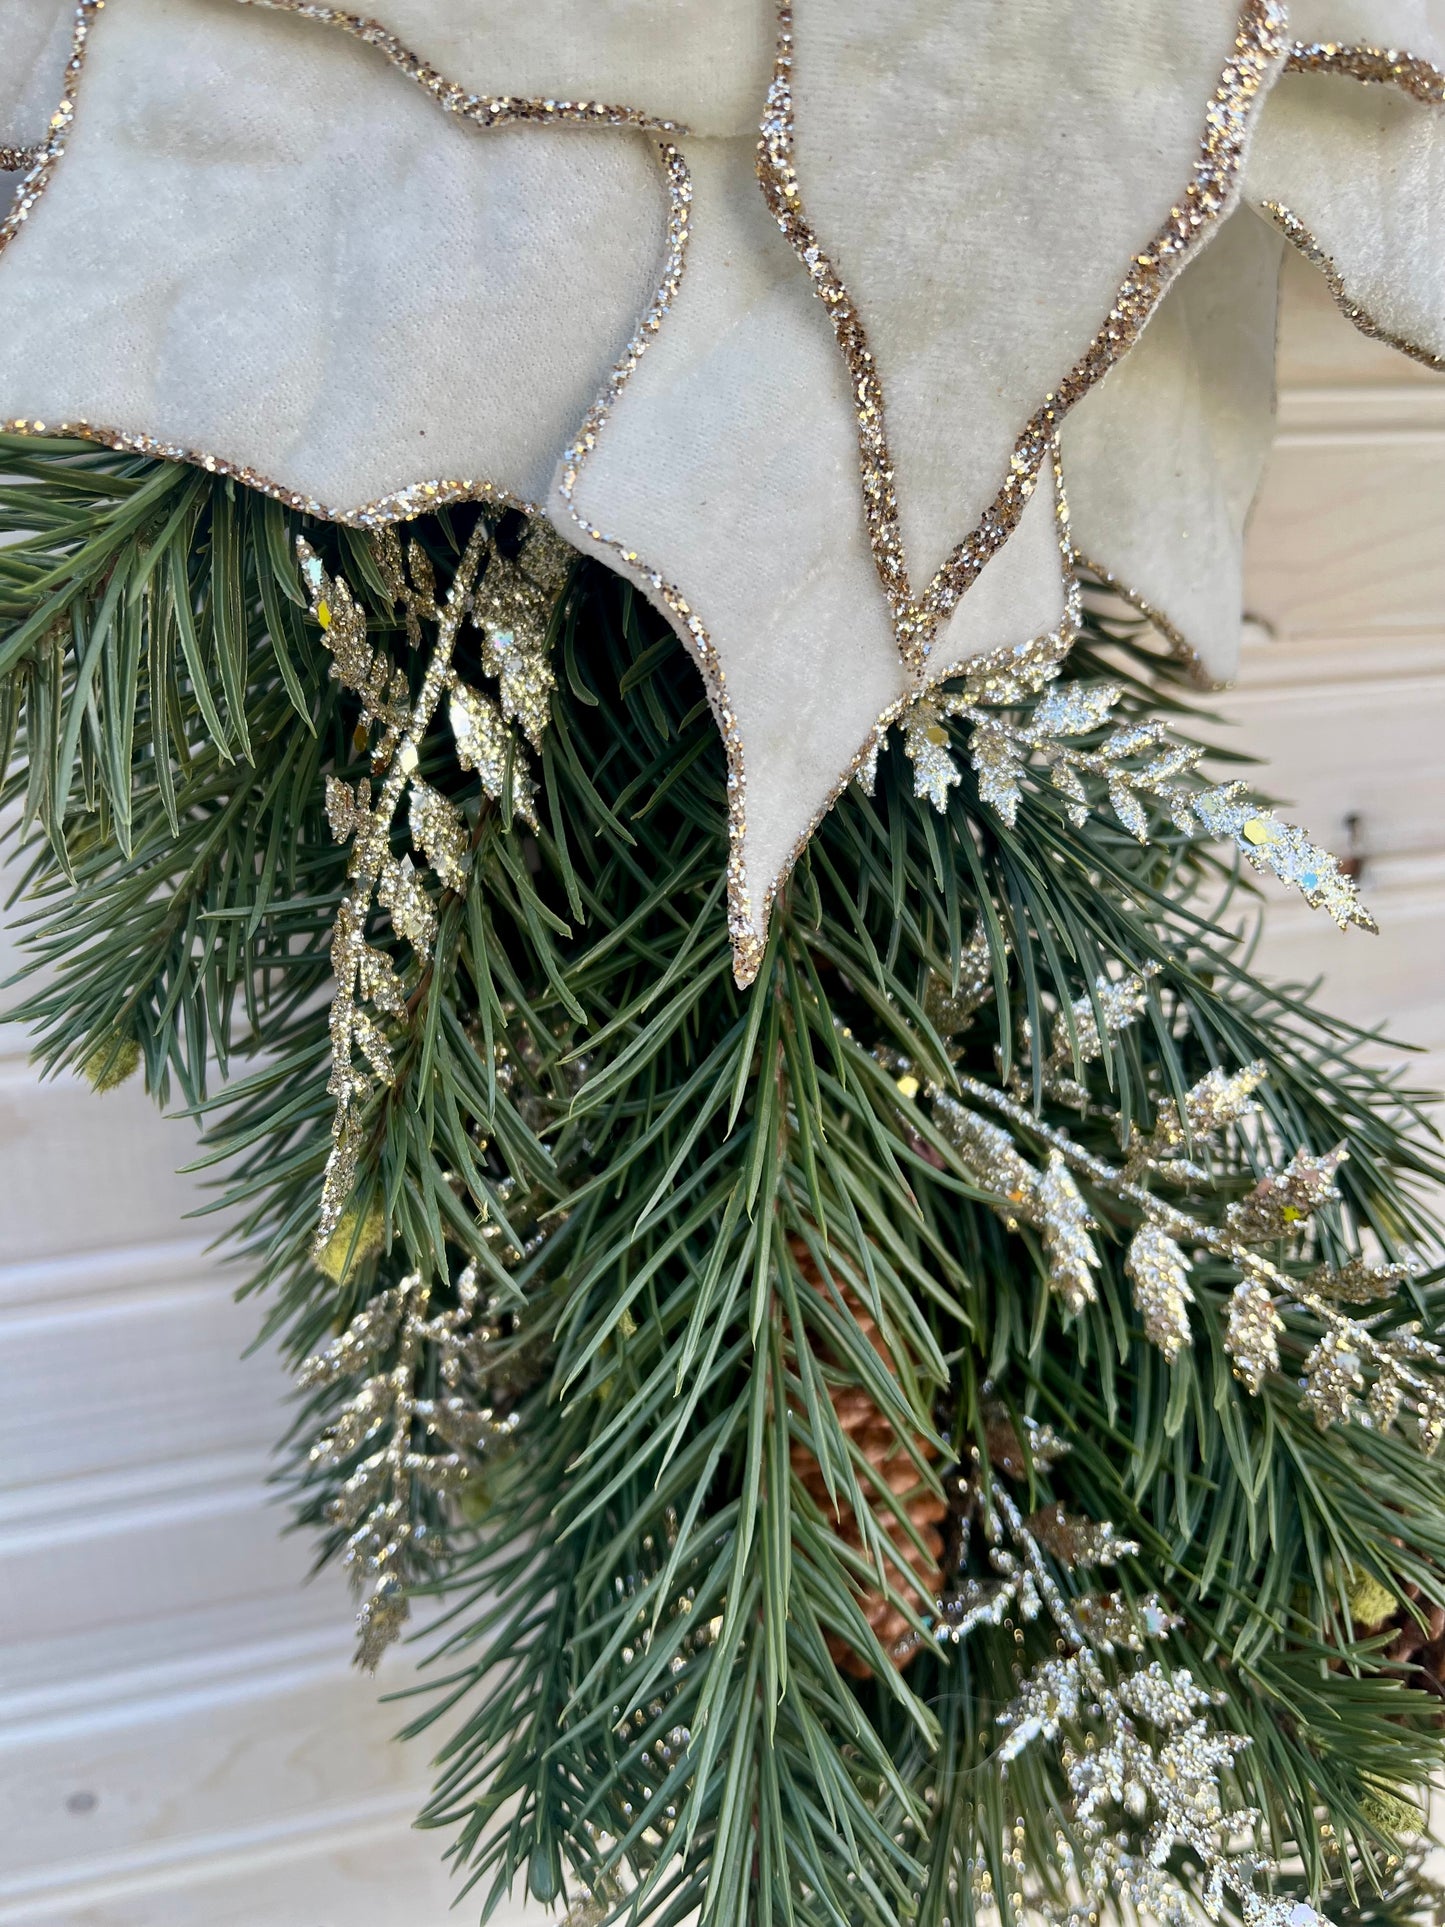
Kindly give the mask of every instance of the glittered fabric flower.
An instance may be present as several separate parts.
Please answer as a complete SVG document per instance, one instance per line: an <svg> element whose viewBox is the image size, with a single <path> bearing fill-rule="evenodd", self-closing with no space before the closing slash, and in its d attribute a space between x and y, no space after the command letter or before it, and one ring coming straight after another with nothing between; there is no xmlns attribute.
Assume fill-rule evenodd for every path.
<svg viewBox="0 0 1445 1927"><path fill-rule="evenodd" d="M23 165L0 236L0 418L33 433L67 430L225 469L315 513L365 526L466 497L544 506L561 534L630 576L669 616L700 666L729 753L731 927L741 976L756 967L773 893L819 817L893 722L964 662L1004 647L1056 656L1073 629L1079 561L1119 586L1212 675L1228 674L1238 638L1240 536L1269 438L1275 273L1286 237L1319 261L1351 318L1428 361L1445 353L1445 136L1439 7L1398 0L1091 0L1089 7L924 0L554 0L376 0L375 18L292 0L86 0L42 0L0 0L0 138Z"/></svg>

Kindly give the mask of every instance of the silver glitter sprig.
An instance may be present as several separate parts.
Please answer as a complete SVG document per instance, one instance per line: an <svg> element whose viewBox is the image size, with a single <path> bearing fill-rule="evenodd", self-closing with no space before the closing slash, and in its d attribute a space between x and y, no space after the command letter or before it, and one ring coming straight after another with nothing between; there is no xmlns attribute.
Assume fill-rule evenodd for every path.
<svg viewBox="0 0 1445 1927"><path fill-rule="evenodd" d="M1141 843L1151 840L1151 810L1162 810L1184 837L1232 841L1254 870L1270 872L1344 927L1355 925L1375 932L1377 925L1359 901L1355 881L1300 828L1283 822L1254 799L1242 783L1210 784L1197 774L1204 748L1172 742L1164 720L1115 722L1112 715L1124 693L1118 683L1072 681L1047 687L1059 674L1071 634L1053 651L1034 643L1021 658L992 657L965 674L961 687L927 689L907 708L899 724L906 753L913 764L915 794L945 812L950 791L962 780L951 721L969 725L967 753L978 779L979 797L1013 827L1030 769L1044 774L1062 797L1068 818L1081 829L1102 804ZM1045 692L1021 719L1001 713L1029 701L1042 688Z"/></svg>
<svg viewBox="0 0 1445 1927"><path fill-rule="evenodd" d="M1300 1383L1306 1405L1322 1428L1345 1421L1380 1430L1410 1419L1422 1449L1433 1453L1445 1439L1445 1348L1421 1336L1417 1324L1394 1325L1377 1313L1355 1317L1341 1307L1374 1304L1396 1292L1409 1270L1356 1259L1337 1271L1325 1267L1299 1278L1265 1255L1260 1244L1298 1237L1318 1210L1333 1201L1342 1148L1318 1158L1301 1151L1282 1171L1265 1177L1216 1224L1161 1199L1136 1180L1137 1163L1117 1168L1040 1118L1015 1097L960 1072L953 1092L929 1089L935 1123L971 1177L995 1197L994 1208L1010 1228L1043 1225L1042 1174L1018 1146L1033 1141L1071 1173L1135 1211L1140 1221L1126 1252L1125 1264L1146 1336L1172 1362L1192 1343L1190 1271L1198 1252L1226 1260L1240 1277L1226 1316L1224 1342L1237 1377L1253 1393L1278 1372L1285 1311L1308 1312L1322 1331L1304 1362ZM1212 1074L1186 1096L1186 1112L1236 1119L1260 1080L1257 1065L1232 1078ZM1056 1244L1068 1231L1067 1213L1053 1228ZM990 1109L1004 1124L978 1113Z"/></svg>
<svg viewBox="0 0 1445 1927"><path fill-rule="evenodd" d="M513 1433L516 1414L498 1417L483 1396L489 1351L498 1335L481 1312L477 1267L473 1262L458 1278L454 1308L433 1310L431 1288L415 1273L372 1300L335 1340L303 1362L298 1381L309 1390L365 1374L310 1449L310 1463L320 1471L339 1469L361 1455L326 1507L326 1518L348 1534L342 1560L356 1592L367 1594L358 1616L357 1663L370 1672L408 1618L407 1588L426 1568L427 1547L416 1517L416 1493L453 1494L474 1477L484 1454ZM435 1394L423 1394L434 1367L441 1386Z"/></svg>
<svg viewBox="0 0 1445 1927"><path fill-rule="evenodd" d="M1165 1927L1195 1927L1201 1915L1217 1920L1230 1901L1250 1927L1326 1927L1310 1905L1260 1892L1279 1868L1248 1843L1262 1822L1256 1810L1232 1804L1226 1792L1228 1774L1249 1740L1220 1728L1213 1717L1220 1700L1184 1670L1142 1655L1148 1642L1163 1639L1179 1622L1153 1595L1132 1605L1117 1593L1069 1602L1050 1571L1035 1520L1024 1520L1005 1491L995 1487L983 1522L1013 1610L1024 1621L1046 1611L1056 1627L1059 1651L1023 1676L1015 1700L999 1717L1004 1768L1033 1747L1052 1746L1061 1762L1070 1797L1070 1836L1051 1834L1043 1854L1064 1872L1070 1898L1060 1907L1043 1896L1032 1896L1038 1917L1064 1927L1096 1923L1111 1902ZM1021 1896L1028 1883L1029 1835L1021 1817L1012 1828L1009 1858ZM975 1897L984 1910L997 1905L991 1875L982 1863L976 1870ZM1099 1527L1098 1562L1108 1562L1128 1549ZM1189 1885L1173 1870L1180 1847L1198 1872ZM1121 1663L1120 1654L1139 1656L1133 1665Z"/></svg>
<svg viewBox="0 0 1445 1927"><path fill-rule="evenodd" d="M1077 1072L1102 1058L1106 1039L1112 1040L1139 1020L1148 1008L1148 984L1160 974L1161 965L1152 961L1116 980L1102 975L1096 979L1092 992L1075 1000L1066 1016L1062 1010L1053 1019L1049 1052L1041 1069L1044 1092L1060 1102L1084 1111L1090 1102L1086 1087L1077 1079ZM1016 1069L1012 1088L1021 1093L1026 1079ZM1026 1047L1033 1042L1025 1019L1022 1036Z"/></svg>
<svg viewBox="0 0 1445 1927"><path fill-rule="evenodd" d="M991 1195L995 1209L1011 1231L1026 1223L1039 1232L1047 1263L1050 1286L1073 1314L1098 1297L1094 1276L1101 1262L1092 1238L1093 1219L1063 1157L1050 1156L1041 1171L1023 1158L1008 1132L940 1091L933 1094L934 1119L953 1145L962 1164L981 1189Z"/></svg>

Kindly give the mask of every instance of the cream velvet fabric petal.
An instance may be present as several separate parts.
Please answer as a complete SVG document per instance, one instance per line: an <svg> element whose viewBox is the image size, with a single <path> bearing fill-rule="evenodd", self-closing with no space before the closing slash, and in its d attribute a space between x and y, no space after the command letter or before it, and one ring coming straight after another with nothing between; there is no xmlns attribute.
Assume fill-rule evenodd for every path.
<svg viewBox="0 0 1445 1927"><path fill-rule="evenodd" d="M529 127L483 132L447 114L368 46L311 22L215 0L123 0L97 16L76 98L76 129L31 217L0 257L0 417L89 422L225 459L340 514L432 478L493 483L519 498L536 499L650 296L660 272L667 201L650 140L627 131Z"/></svg>
<svg viewBox="0 0 1445 1927"><path fill-rule="evenodd" d="M680 123L699 134L744 134L757 129L770 74L775 28L774 0L364 0L358 0L350 14L363 13L453 83L483 95L601 102ZM253 0L253 4L298 6L306 0ZM317 13L348 11L321 7Z"/></svg>
<svg viewBox="0 0 1445 1927"><path fill-rule="evenodd" d="M1439 0L1291 0L1289 19L1291 37L1299 43L1329 43L1406 52L1439 65L1445 65L1445 9Z"/></svg>
<svg viewBox="0 0 1445 1927"><path fill-rule="evenodd" d="M857 307L882 381L903 544L915 594L980 518L1002 484L1020 431L1100 332L1134 256L1150 244L1194 173L1210 103L1235 46L1241 11L1234 0L1095 0L1073 7L1046 0L940 5L929 0L795 0L792 77L796 166L803 210Z"/></svg>
<svg viewBox="0 0 1445 1927"><path fill-rule="evenodd" d="M75 8L72 0L0 0L0 144L22 146L38 143L46 136L50 119L62 95L64 70L71 48Z"/></svg>
<svg viewBox="0 0 1445 1927"><path fill-rule="evenodd" d="M631 553L602 552L655 597L652 571L682 594L705 627L722 672L742 751L745 893L733 906L761 936L772 890L873 733L875 722L911 688L896 649L887 603L874 573L861 511L850 391L827 320L756 192L753 143L698 141L685 150L693 175L692 232L684 281L660 329L624 388L574 489L576 513ZM1044 539L1010 544L986 573L994 620L978 617L945 639L956 657L1025 638L1053 626L1062 607L1058 554L1040 488ZM568 502L558 493L552 519L572 540L581 539ZM716 708L725 697L715 678L709 690Z"/></svg>
<svg viewBox="0 0 1445 1927"><path fill-rule="evenodd" d="M1077 552L1139 604L1160 617L1210 680L1227 681L1237 668L1241 624L1244 532L1272 441L1277 290L1283 238L1246 206L1227 219L1217 237L1177 280L1135 348L1075 409L1061 429L1063 467Z"/></svg>
<svg viewBox="0 0 1445 1927"><path fill-rule="evenodd" d="M1332 267L1338 298L1358 324L1427 359L1445 360L1445 109L1421 103L1392 88L1320 74L1287 74L1274 89L1262 115L1247 174L1247 193L1260 206L1277 207L1303 226L1293 237L1307 246L1311 238Z"/></svg>
<svg viewBox="0 0 1445 1927"><path fill-rule="evenodd" d="M1067 531L1061 524L1059 498L1051 476L1044 476L1030 498L1009 541L993 557L936 635L926 665L929 682L940 680L971 659L995 649L1058 632L1069 614L1067 593L1072 574L1072 558L1063 552Z"/></svg>

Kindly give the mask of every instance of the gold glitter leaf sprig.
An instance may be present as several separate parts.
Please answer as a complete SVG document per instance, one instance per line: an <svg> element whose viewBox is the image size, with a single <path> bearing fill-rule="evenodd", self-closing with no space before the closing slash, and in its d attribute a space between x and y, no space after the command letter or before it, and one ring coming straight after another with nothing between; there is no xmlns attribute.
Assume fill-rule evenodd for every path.
<svg viewBox="0 0 1445 1927"><path fill-rule="evenodd" d="M987 931L981 921L959 957L957 986L941 975L930 974L924 993L924 1011L941 1037L947 1039L958 1036L969 1026L976 1012L992 999L995 992L992 953Z"/></svg>
<svg viewBox="0 0 1445 1927"><path fill-rule="evenodd" d="M1125 1270L1133 1288L1134 1303L1141 1316L1146 1336L1162 1353L1171 1364L1192 1341L1187 1307L1195 1300L1186 1277L1191 1263L1180 1246L1155 1222L1147 1219L1133 1236L1125 1257Z"/></svg>
<svg viewBox="0 0 1445 1927"><path fill-rule="evenodd" d="M1124 1260L1145 1336L1173 1363L1193 1341L1190 1307L1197 1301L1189 1280L1196 1252L1226 1260L1239 1277L1227 1308L1223 1341L1238 1378L1252 1394L1281 1369L1280 1346L1288 1308L1313 1316L1322 1333L1305 1362L1300 1385L1308 1408L1322 1427L1350 1421L1379 1430L1409 1420L1422 1449L1432 1453L1445 1438L1445 1349L1420 1336L1419 1329L1348 1316L1341 1304L1375 1302L1392 1294L1408 1272L1356 1259L1337 1271L1326 1268L1299 1278L1264 1256L1258 1246L1303 1231L1311 1215L1331 1200L1343 1150L1317 1157L1302 1152L1224 1211L1219 1222L1164 1201L1138 1182L1138 1147L1121 1169L1081 1147L1067 1132L1045 1122L1015 1096L959 1072L954 1085L971 1103L933 1086L928 1093L936 1123L969 1175L994 1197L993 1208L1011 1230L1038 1228L1050 1259L1050 1285L1073 1310L1083 1309L1092 1280L1078 1267L1084 1200L1066 1206L1019 1146L1030 1141L1045 1146L1051 1172L1063 1167L1138 1215ZM1186 1109L1201 1133L1210 1116L1227 1125L1244 1115L1263 1068L1253 1064L1235 1074L1211 1073L1186 1095ZM1171 1148L1178 1113L1149 1142L1155 1152ZM1002 1116L1002 1124L979 1114L982 1109Z"/></svg>
<svg viewBox="0 0 1445 1927"><path fill-rule="evenodd" d="M1263 1178L1245 1198L1229 1207L1225 1222L1230 1233L1245 1244L1256 1244L1296 1233L1317 1210L1338 1197L1334 1179L1348 1152L1342 1146L1320 1158L1299 1151L1282 1172Z"/></svg>
<svg viewBox="0 0 1445 1927"><path fill-rule="evenodd" d="M1026 1223L1039 1231L1047 1265L1050 1288L1073 1314L1098 1297L1094 1276L1101 1263L1091 1235L1093 1219L1063 1157L1051 1153L1042 1172L1022 1157L1008 1132L940 1093L934 1093L934 1116L961 1156L960 1160L980 1187L994 1196L994 1208L1011 1231Z"/></svg>
<svg viewBox="0 0 1445 1927"><path fill-rule="evenodd" d="M1135 1134L1130 1143L1125 1175L1134 1180L1146 1169L1184 1180L1206 1180L1209 1174L1202 1166L1180 1155L1187 1145L1201 1143L1258 1110L1251 1097L1267 1075L1264 1060L1257 1060L1232 1074L1214 1068L1186 1092L1182 1109L1172 1097L1157 1102L1155 1128L1147 1139Z"/></svg>
<svg viewBox="0 0 1445 1927"><path fill-rule="evenodd" d="M1084 1110L1090 1101L1086 1088L1076 1080L1075 1069L1098 1061L1104 1053L1104 1036L1099 1029L1100 1019L1110 1040L1141 1019L1148 1005L1148 984L1160 974L1160 964L1150 961L1141 971L1129 973L1117 980L1100 975L1090 993L1075 1000L1067 1016L1060 1010L1053 1021L1049 1054L1042 1069L1044 1091L1061 1102ZM1025 1021L1024 1042L1031 1041Z"/></svg>
<svg viewBox="0 0 1445 1927"><path fill-rule="evenodd" d="M313 1252L324 1253L347 1206L358 1168L362 1111L372 1096L395 1079L395 1042L381 1021L405 1022L407 1003L395 964L366 940L373 908L388 911L393 929L422 965L431 959L439 925L426 871L441 888L461 896L468 887L471 835L462 810L420 775L421 748L445 696L460 767L478 772L484 797L500 802L509 794L520 817L535 829L535 785L510 717L534 747L540 743L554 683L545 648L552 612L570 566L571 551L546 528L535 524L520 556L502 554L479 519L442 600L431 562L415 539L403 550L394 529L373 535L374 559L413 645L420 646L423 621L436 623L437 639L413 703L408 678L383 647L370 645L365 614L344 581L332 578L304 538L296 548L312 611L333 658L332 674L361 699L361 742L378 723L383 733L371 753L371 774L352 786L333 775L326 778L326 810L335 838L352 841L348 894L338 911L331 949L336 986L331 1023L334 1063L329 1089L338 1101ZM451 662L463 624L469 618L483 633L483 667L500 680L499 702L462 682ZM409 799L410 853L396 854L390 845L404 796Z"/></svg>
<svg viewBox="0 0 1445 1927"><path fill-rule="evenodd" d="M1310 1274L1307 1285L1314 1292L1335 1302L1365 1305L1394 1295L1411 1275L1410 1266L1401 1263L1375 1264L1360 1256L1336 1270L1325 1265Z"/></svg>
<svg viewBox="0 0 1445 1927"><path fill-rule="evenodd" d="M458 1279L454 1309L432 1310L430 1287L415 1273L371 1301L336 1339L304 1362L299 1377L303 1388L319 1388L366 1373L311 1448L310 1463L321 1470L342 1468L362 1453L325 1509L328 1520L348 1533L343 1561L356 1592L371 1588L358 1616L357 1664L372 1671L409 1616L405 1589L426 1568L426 1550L416 1521L415 1491L439 1494L456 1491L472 1478L485 1452L515 1431L517 1416L498 1417L480 1394L494 1331L479 1319L478 1269L473 1263ZM423 1391L433 1370L441 1385L434 1394Z"/></svg>

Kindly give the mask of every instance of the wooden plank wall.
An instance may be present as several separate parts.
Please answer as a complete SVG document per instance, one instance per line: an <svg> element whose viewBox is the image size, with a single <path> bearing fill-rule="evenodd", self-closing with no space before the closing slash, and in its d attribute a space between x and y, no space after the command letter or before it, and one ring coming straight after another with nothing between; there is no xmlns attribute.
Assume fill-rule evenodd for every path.
<svg viewBox="0 0 1445 1927"><path fill-rule="evenodd" d="M442 1927L449 1897L435 1837L407 1831L426 1776L422 1750L386 1744L401 1715L347 1667L350 1605L334 1576L304 1584L308 1558L265 1493L267 1451L282 1418L284 1383L272 1358L241 1358L256 1323L184 1215L199 1194L172 1171L190 1149L185 1128L161 1121L134 1089L97 1099L67 1080L40 1085L14 1032L0 1032L0 1374L0 1679L0 1927ZM1282 900L1271 917L1269 960L1291 976L1327 971L1335 1003L1366 1020L1385 1017L1427 1049L1426 1072L1445 1077L1445 847L1441 745L1445 699L1445 384L1354 335L1304 271L1290 269L1279 446L1254 527L1250 604L1258 618L1238 691L1220 704L1319 838L1344 849L1352 817L1382 937L1348 936Z"/></svg>

